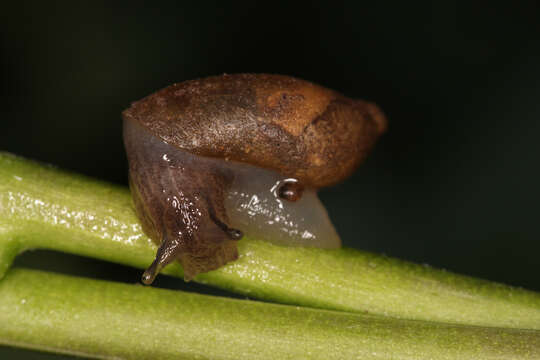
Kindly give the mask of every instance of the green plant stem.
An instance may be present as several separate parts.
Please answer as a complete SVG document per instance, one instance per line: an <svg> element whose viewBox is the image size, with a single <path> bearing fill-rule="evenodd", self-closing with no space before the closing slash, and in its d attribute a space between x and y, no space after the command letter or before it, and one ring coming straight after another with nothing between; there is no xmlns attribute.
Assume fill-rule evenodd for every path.
<svg viewBox="0 0 540 360"><path fill-rule="evenodd" d="M318 308L390 316L398 318L486 326L540 330L540 295L526 290L493 283L350 249L330 250L282 247L251 239L244 239L239 242L240 259L218 270L199 275L195 281L216 286L253 297L285 303ZM0 153L0 270L4 272L16 254L27 249L44 248L93 257L143 268L151 263L157 247L142 232L131 206L131 200L127 189L68 173L5 153ZM163 272L181 277L180 264L171 264Z"/></svg>
<svg viewBox="0 0 540 360"><path fill-rule="evenodd" d="M540 357L540 331L529 330L486 328L397 319L214 297L153 288L80 278L22 269L13 269L0 284L0 342L5 344L79 355L104 358L149 359L298 359L302 358L321 359L505 359L512 358L531 359Z"/></svg>

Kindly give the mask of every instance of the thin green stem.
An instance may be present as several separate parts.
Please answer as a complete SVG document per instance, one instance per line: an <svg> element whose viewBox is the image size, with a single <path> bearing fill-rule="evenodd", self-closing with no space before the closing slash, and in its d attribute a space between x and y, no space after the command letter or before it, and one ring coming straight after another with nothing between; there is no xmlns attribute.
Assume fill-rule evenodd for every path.
<svg viewBox="0 0 540 360"><path fill-rule="evenodd" d="M94 280L14 268L0 283L0 343L10 345L99 358L152 359L415 359L534 359L540 356L540 331L488 328L394 319L383 317L313 309L199 295L147 287Z"/></svg>
<svg viewBox="0 0 540 360"><path fill-rule="evenodd" d="M540 295L526 290L488 282L351 249L331 250L280 247L251 239L244 239L239 242L240 259L216 271L199 275L195 281L216 286L253 297L285 303L318 308L390 316L398 318L486 326L540 330ZM64 172L4 153L0 155L0 268L5 272L15 253L31 248L45 248L98 258L144 268L152 262L156 247L142 232L131 206L131 200L127 189ZM181 276L181 267L173 263L163 271L168 274Z"/></svg>

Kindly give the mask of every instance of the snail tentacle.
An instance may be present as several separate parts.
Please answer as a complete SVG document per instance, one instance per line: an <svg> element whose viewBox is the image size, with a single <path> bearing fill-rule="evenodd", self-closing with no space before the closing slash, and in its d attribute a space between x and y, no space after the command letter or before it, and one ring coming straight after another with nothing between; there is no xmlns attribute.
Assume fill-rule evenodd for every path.
<svg viewBox="0 0 540 360"><path fill-rule="evenodd" d="M161 243L159 247L154 260L150 266L146 269L142 276L141 281L146 285L150 285L155 279L158 273L167 265L176 259L176 255L173 250L170 244L165 237Z"/></svg>

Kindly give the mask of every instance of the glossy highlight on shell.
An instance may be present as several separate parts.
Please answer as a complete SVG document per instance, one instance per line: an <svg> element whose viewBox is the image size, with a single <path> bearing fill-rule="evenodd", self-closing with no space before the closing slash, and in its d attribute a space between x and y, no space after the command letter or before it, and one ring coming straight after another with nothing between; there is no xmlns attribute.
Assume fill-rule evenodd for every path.
<svg viewBox="0 0 540 360"><path fill-rule="evenodd" d="M316 194L318 188L334 184L348 177L364 158L386 126L384 115L375 105L361 100L348 99L336 92L305 81L285 76L260 74L237 74L220 76L174 84L133 104L124 113L124 140L129 162L130 184L137 214L145 232L159 247L156 259L143 276L143 283L151 283L162 267L175 260L182 262L186 281L200 273L216 269L237 258L237 242L243 235L284 245L336 248L342 243Z"/></svg>

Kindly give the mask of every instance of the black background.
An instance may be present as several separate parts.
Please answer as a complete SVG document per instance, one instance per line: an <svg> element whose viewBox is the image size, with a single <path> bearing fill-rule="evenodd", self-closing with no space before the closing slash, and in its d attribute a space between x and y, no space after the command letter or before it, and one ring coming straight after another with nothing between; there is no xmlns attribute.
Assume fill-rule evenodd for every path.
<svg viewBox="0 0 540 360"><path fill-rule="evenodd" d="M488 2L315 2L283 6L275 2L224 3L218 2L140 2L26 2L4 6L0 14L1 45L0 149L112 182L126 184L126 161L122 145L120 112L132 102L174 82L223 73L262 72L294 75L337 90L349 96L372 100L380 105L389 117L389 130L363 166L349 180L320 194L345 245L517 286L540 291L538 206L540 201L539 141L540 133L540 14L535 2L510 2L504 7ZM140 271L82 258L46 252L24 254L16 264L131 282L139 278ZM0 354L16 355L4 347ZM30 352L16 353L37 356Z"/></svg>

